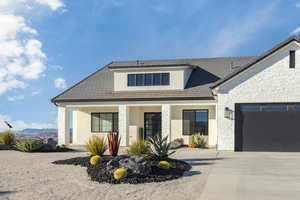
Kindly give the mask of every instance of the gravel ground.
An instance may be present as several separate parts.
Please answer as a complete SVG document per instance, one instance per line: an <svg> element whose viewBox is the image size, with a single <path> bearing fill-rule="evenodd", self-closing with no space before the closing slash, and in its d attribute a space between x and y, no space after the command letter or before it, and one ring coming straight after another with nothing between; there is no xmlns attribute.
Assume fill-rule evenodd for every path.
<svg viewBox="0 0 300 200"><path fill-rule="evenodd" d="M116 185L102 184L90 181L87 175L86 168L77 166L59 165L50 164L54 161L58 160L81 156L87 156L87 152L42 153L25 153L14 151L0 151L0 200L4 199L37 200L51 199L56 200L65 199L104 200L124 200L153 199L157 200L166 199L178 200L193 199L198 199L203 189L209 172L216 158L216 152L212 150L204 150L184 148L176 151L171 157L184 160L192 165L192 169L179 179L160 183L151 183L135 185L125 184Z"/></svg>

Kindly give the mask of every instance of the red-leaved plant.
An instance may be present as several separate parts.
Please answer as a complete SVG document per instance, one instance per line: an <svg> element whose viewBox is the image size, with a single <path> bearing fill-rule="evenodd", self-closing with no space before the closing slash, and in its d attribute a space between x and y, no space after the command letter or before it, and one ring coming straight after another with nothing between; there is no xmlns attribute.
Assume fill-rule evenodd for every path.
<svg viewBox="0 0 300 200"><path fill-rule="evenodd" d="M118 152L121 139L118 132L114 132L110 131L108 134L108 144L109 154L114 157L118 155Z"/></svg>

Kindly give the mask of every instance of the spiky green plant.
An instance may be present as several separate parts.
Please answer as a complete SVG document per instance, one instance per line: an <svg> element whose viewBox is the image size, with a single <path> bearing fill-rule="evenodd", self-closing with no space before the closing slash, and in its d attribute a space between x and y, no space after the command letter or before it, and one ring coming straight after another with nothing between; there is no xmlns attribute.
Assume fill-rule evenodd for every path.
<svg viewBox="0 0 300 200"><path fill-rule="evenodd" d="M205 137L199 134L195 134L191 136L191 138L190 142L189 147L196 148L205 148L207 143Z"/></svg>
<svg viewBox="0 0 300 200"><path fill-rule="evenodd" d="M160 158L165 158L169 156L174 153L176 152L174 151L173 151L169 153L170 143L168 143L168 136L167 136L163 138L160 136L156 136L149 138L149 141L151 145L152 155L153 155Z"/></svg>
<svg viewBox="0 0 300 200"><path fill-rule="evenodd" d="M1 133L1 138L2 144L3 142L6 146L7 145L11 146L15 144L15 136L12 132L8 131Z"/></svg>
<svg viewBox="0 0 300 200"><path fill-rule="evenodd" d="M151 150L149 142L145 140L138 140L130 145L128 151L127 149L127 153L130 155L139 156L145 157L151 154Z"/></svg>
<svg viewBox="0 0 300 200"><path fill-rule="evenodd" d="M98 136L92 136L86 144L85 146L87 151L89 151L91 155L97 155L102 156L107 149L107 147L104 137Z"/></svg>
<svg viewBox="0 0 300 200"><path fill-rule="evenodd" d="M121 138L119 137L119 133L117 132L111 132L113 131L109 132L107 136L108 138L108 146L110 155L114 157L118 155L118 152L120 144Z"/></svg>
<svg viewBox="0 0 300 200"><path fill-rule="evenodd" d="M15 147L19 150L25 152L31 152L35 151L39 149L43 146L43 141L38 139L21 139L23 140L18 140L16 143Z"/></svg>

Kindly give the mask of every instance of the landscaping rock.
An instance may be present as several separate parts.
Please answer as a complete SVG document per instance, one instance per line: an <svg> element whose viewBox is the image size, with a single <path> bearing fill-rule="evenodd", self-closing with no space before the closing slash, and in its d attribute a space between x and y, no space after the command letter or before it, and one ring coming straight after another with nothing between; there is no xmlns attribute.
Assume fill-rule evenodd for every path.
<svg viewBox="0 0 300 200"><path fill-rule="evenodd" d="M56 151L57 147L57 142L52 138L47 138L44 144L43 145L38 151L45 152L52 152Z"/></svg>
<svg viewBox="0 0 300 200"><path fill-rule="evenodd" d="M191 170L191 166L187 163L183 161L169 158L164 159L169 162L171 167L168 170L157 167L157 164L160 160L156 158L144 158L124 155L122 156L118 156L114 158L109 156L102 156L101 161L94 165L89 164L89 157L81 157L73 158L65 160L54 161L53 164L64 164L79 165L87 168L87 172L92 181L96 181L100 183L107 183L116 184L125 183L134 184L155 182L159 182L176 179L182 177L185 171ZM107 169L109 164L111 170L115 167L120 166L120 161L128 160L129 159L131 163L132 159L138 163L142 163L146 160L150 164L149 169L151 169L149 174L145 175L130 173L126 177L119 180L115 179L112 172Z"/></svg>
<svg viewBox="0 0 300 200"><path fill-rule="evenodd" d="M46 144L54 150L55 150L57 145L57 140L56 142L53 138L49 138L46 140Z"/></svg>
<svg viewBox="0 0 300 200"><path fill-rule="evenodd" d="M172 141L170 144L170 149L176 149L181 147L182 145L183 144L177 141Z"/></svg>
<svg viewBox="0 0 300 200"><path fill-rule="evenodd" d="M115 157L107 163L107 170L112 172L113 171L118 168L125 168L130 173L143 175L147 175L150 173L151 169L151 162L142 157L133 156L125 155L121 155Z"/></svg>

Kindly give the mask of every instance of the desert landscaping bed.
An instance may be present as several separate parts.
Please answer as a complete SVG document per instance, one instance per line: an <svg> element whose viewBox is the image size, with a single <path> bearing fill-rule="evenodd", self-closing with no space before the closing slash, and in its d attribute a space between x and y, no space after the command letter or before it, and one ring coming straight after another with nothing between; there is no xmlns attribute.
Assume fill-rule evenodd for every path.
<svg viewBox="0 0 300 200"><path fill-rule="evenodd" d="M189 164L183 161L169 158L162 159L168 162L171 166L167 169L163 169L158 167L159 159L155 158L144 158L134 157L126 155L122 155L115 158L108 156L103 156L100 162L95 165L90 165L90 157L79 157L63 160L54 161L53 164L79 165L83 167L87 167L87 172L92 181L96 181L100 183L104 182L113 184L128 183L133 184L155 182L160 182L179 178L183 176L184 172L188 171L192 168ZM134 171L127 168L129 174L125 177L120 180L116 180L113 175L112 170L108 170L109 164L116 159L122 160L126 159L134 160L142 160L141 166L134 166L139 163L131 163L133 168L139 167L140 168L144 168L142 174L138 173L134 173ZM126 165L130 168L130 164ZM148 170L147 174L144 172Z"/></svg>

